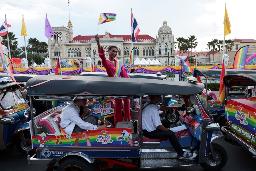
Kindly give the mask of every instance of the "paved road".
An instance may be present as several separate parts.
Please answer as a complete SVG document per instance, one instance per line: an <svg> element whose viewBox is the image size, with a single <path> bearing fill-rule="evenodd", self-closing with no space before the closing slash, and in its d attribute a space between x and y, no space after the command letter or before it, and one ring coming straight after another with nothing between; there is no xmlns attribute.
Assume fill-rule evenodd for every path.
<svg viewBox="0 0 256 171"><path fill-rule="evenodd" d="M227 164L223 169L222 171L256 171L256 159L251 157L249 153L245 152L244 150L239 147L223 142L220 143L224 145L228 152L229 159ZM46 170L46 166L42 165L36 166L27 165L26 157L22 155L12 152L8 151L10 152L1 152L0 155L0 170L3 171L44 171ZM203 169L199 166L195 166L193 167L171 168L162 169L160 170L167 171L203 171ZM157 170L155 169L150 169L153 170Z"/></svg>

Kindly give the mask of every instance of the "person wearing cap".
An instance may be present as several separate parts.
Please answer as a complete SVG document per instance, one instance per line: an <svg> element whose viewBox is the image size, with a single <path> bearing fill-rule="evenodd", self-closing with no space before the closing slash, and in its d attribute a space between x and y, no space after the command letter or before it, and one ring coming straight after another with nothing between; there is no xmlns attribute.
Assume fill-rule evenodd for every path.
<svg viewBox="0 0 256 171"><path fill-rule="evenodd" d="M63 109L61 114L60 116L61 120L60 124L61 128L63 128L67 134L71 135L74 132L80 132L86 130L92 130L101 129L107 127L104 125L100 126L94 125L88 122L85 122L80 116L80 108L85 106L87 103L87 99L85 99L81 97L76 97L72 102Z"/></svg>
<svg viewBox="0 0 256 171"><path fill-rule="evenodd" d="M177 153L179 159L192 159L192 154L188 152L183 151L183 150L174 132L167 128L162 125L159 114L160 110L159 106L158 105L161 101L161 96L159 95L151 95L149 96L150 102L146 105L145 105L142 111L142 125L143 135L146 137L154 139L168 138L174 149Z"/></svg>

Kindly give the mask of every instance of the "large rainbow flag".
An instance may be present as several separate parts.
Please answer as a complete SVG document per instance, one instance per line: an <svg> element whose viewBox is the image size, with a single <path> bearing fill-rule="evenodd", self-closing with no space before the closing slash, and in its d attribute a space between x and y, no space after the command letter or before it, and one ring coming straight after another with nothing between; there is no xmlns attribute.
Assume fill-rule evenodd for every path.
<svg viewBox="0 0 256 171"><path fill-rule="evenodd" d="M241 47L236 53L235 55L233 67L235 69L244 69L245 64L248 50L249 46L250 45L246 45L246 46Z"/></svg>

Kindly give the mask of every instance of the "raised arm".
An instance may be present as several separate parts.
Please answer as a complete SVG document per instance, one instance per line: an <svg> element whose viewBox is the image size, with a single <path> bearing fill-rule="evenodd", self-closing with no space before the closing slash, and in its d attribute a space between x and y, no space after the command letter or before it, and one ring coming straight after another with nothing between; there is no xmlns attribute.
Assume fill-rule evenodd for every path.
<svg viewBox="0 0 256 171"><path fill-rule="evenodd" d="M99 56L102 60L103 66L106 62L106 60L103 48L100 44L99 39L98 33L95 37L96 42L98 47L98 52Z"/></svg>
<svg viewBox="0 0 256 171"><path fill-rule="evenodd" d="M95 36L95 38L98 48L99 51L102 47L100 45L98 34Z"/></svg>

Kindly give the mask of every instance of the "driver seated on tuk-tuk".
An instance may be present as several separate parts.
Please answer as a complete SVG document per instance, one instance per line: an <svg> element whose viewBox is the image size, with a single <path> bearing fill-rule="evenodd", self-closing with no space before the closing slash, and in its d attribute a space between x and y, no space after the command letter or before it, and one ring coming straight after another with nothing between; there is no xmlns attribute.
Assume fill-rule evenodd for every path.
<svg viewBox="0 0 256 171"><path fill-rule="evenodd" d="M63 109L61 114L60 117L61 119L60 124L61 128L63 128L67 134L71 135L74 132L81 132L85 130L93 130L105 128L106 126L105 124L98 126L94 124L87 122L82 119L80 115L80 109L88 104L87 103L88 100L83 97L75 97L73 101Z"/></svg>
<svg viewBox="0 0 256 171"><path fill-rule="evenodd" d="M167 128L162 125L159 114L159 108L158 104L160 103L162 99L160 95L151 95L149 96L150 102L143 108L142 113L142 124L143 134L145 137L152 138L168 138L170 142L174 148L177 153L179 159L192 159L192 154L183 150L174 132Z"/></svg>

